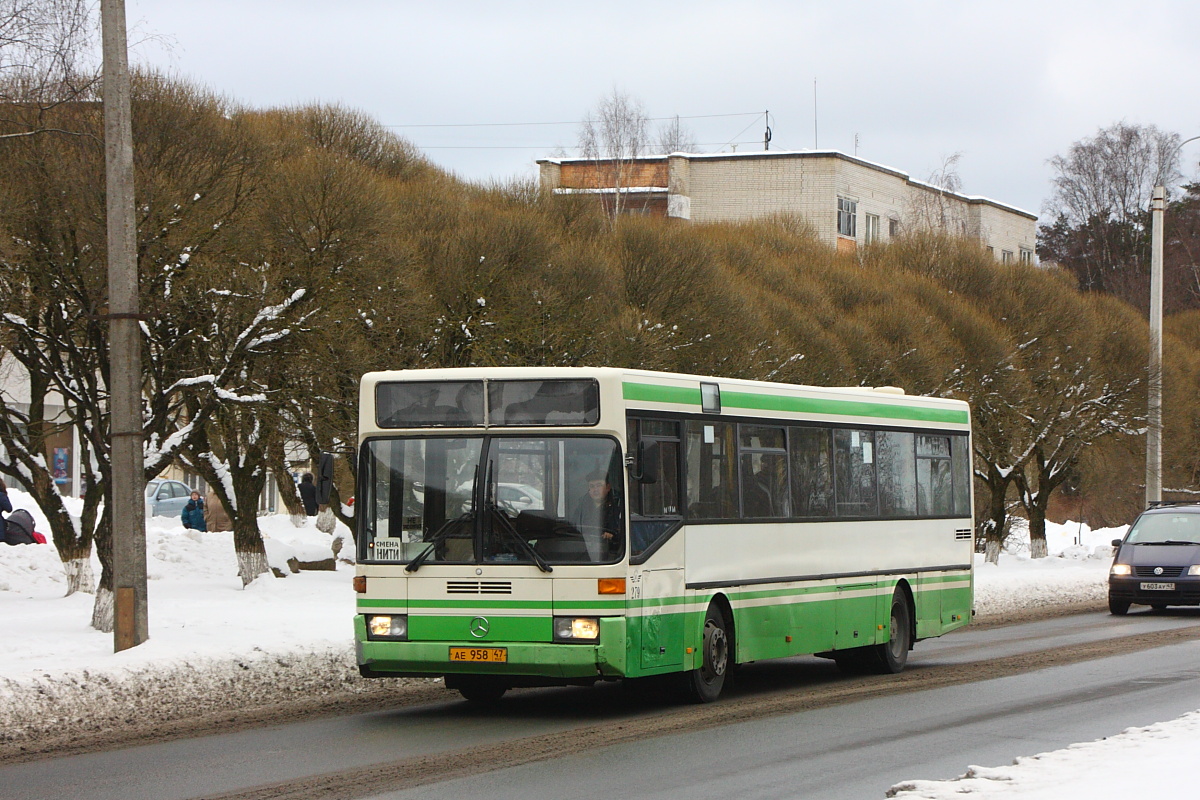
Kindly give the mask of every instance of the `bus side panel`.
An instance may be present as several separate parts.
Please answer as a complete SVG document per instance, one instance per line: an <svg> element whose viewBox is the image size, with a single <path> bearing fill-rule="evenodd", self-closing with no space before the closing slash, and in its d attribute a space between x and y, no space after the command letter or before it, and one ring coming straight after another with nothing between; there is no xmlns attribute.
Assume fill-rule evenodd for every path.
<svg viewBox="0 0 1200 800"><path fill-rule="evenodd" d="M789 588L738 592L732 596L734 608L737 655L738 662L743 662L819 652L833 648L837 601L833 587L812 586L803 588L794 586Z"/></svg>
<svg viewBox="0 0 1200 800"><path fill-rule="evenodd" d="M940 575L916 576L910 584L913 594L915 608L916 630L916 639L922 639L940 636L944 632L942 624L942 596Z"/></svg>
<svg viewBox="0 0 1200 800"><path fill-rule="evenodd" d="M879 584L875 582L863 582L838 586L833 649L838 650L855 648L875 644L878 638L879 622L878 598L883 592L878 591ZM889 609L886 613L890 613L890 592L888 595Z"/></svg>
<svg viewBox="0 0 1200 800"><path fill-rule="evenodd" d="M941 615L941 629L943 633L964 626L970 621L973 607L973 574L969 572L940 575L939 588Z"/></svg>

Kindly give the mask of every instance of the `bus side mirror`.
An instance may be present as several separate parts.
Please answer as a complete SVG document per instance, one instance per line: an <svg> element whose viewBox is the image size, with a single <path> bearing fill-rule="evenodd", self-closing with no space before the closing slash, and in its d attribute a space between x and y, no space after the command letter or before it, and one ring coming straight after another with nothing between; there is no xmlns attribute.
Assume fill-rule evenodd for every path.
<svg viewBox="0 0 1200 800"><path fill-rule="evenodd" d="M318 463L316 487L317 502L321 505L328 504L333 486L334 466L334 456L330 453L320 453Z"/></svg>
<svg viewBox="0 0 1200 800"><path fill-rule="evenodd" d="M659 446L657 442L651 442L639 441L637 448L637 458L635 479L641 484L652 484L658 481L661 463Z"/></svg>

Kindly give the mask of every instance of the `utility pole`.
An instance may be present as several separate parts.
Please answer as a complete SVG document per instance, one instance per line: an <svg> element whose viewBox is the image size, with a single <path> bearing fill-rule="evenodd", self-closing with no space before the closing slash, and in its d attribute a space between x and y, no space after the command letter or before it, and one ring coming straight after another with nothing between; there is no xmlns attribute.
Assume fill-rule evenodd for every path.
<svg viewBox="0 0 1200 800"><path fill-rule="evenodd" d="M1195 136L1180 142L1163 162L1152 194L1151 207L1152 234L1150 304L1150 355L1148 369L1146 492L1145 497L1147 506L1162 499L1162 390L1163 384L1162 339L1163 267L1164 226L1166 203L1165 179L1162 173L1170 166L1184 145L1199 140L1200 136Z"/></svg>
<svg viewBox="0 0 1200 800"><path fill-rule="evenodd" d="M103 97L105 136L110 383L109 406L110 461L112 477L109 492L112 531L114 606L114 652L134 647L148 639L147 586L145 543L143 442L141 412L141 374L139 294L137 265L130 79L128 65L125 0L101 0L103 52Z"/></svg>
<svg viewBox="0 0 1200 800"><path fill-rule="evenodd" d="M1160 185L1154 187L1151 203L1152 237L1150 301L1150 351L1148 377L1147 455L1146 474L1146 507L1162 500L1161 475L1162 458L1161 449L1162 427L1162 359L1163 225L1165 205L1165 188Z"/></svg>

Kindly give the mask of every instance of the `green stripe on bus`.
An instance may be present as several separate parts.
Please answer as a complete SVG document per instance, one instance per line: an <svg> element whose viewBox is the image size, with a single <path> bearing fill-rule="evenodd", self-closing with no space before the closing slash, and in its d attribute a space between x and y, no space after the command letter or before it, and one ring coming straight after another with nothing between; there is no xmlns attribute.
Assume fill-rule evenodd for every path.
<svg viewBox="0 0 1200 800"><path fill-rule="evenodd" d="M723 408L807 414L868 417L959 424L968 424L969 413L960 409L927 408L854 400L822 399L730 391L723 391L721 397ZM701 402L700 389L627 382L623 382L623 395L626 400L631 400L699 406Z"/></svg>
<svg viewBox="0 0 1200 800"><path fill-rule="evenodd" d="M546 601L499 600L489 598L469 600L426 599L393 600L377 599L359 599L357 605L359 609L407 607L425 609L464 609L468 610L543 609L564 608L606 610L620 610L625 608L625 600L574 600L566 599L555 602Z"/></svg>
<svg viewBox="0 0 1200 800"><path fill-rule="evenodd" d="M680 387L624 382L623 387L623 395L625 400L638 400L663 403L670 403L701 406L701 394L699 388Z"/></svg>

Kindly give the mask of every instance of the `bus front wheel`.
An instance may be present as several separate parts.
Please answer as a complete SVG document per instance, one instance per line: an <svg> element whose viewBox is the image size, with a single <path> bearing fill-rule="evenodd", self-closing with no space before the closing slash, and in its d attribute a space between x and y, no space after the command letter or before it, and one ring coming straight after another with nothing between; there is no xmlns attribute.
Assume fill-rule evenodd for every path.
<svg viewBox="0 0 1200 800"><path fill-rule="evenodd" d="M457 690L465 700L473 704L484 705L497 702L507 691L508 686L495 678L483 676L447 676L446 681L447 688Z"/></svg>
<svg viewBox="0 0 1200 800"><path fill-rule="evenodd" d="M715 701L721 693L730 665L730 646L726 620L720 608L713 604L709 606L705 617L701 649L702 665L688 674L688 684L692 698L697 702L706 703Z"/></svg>

